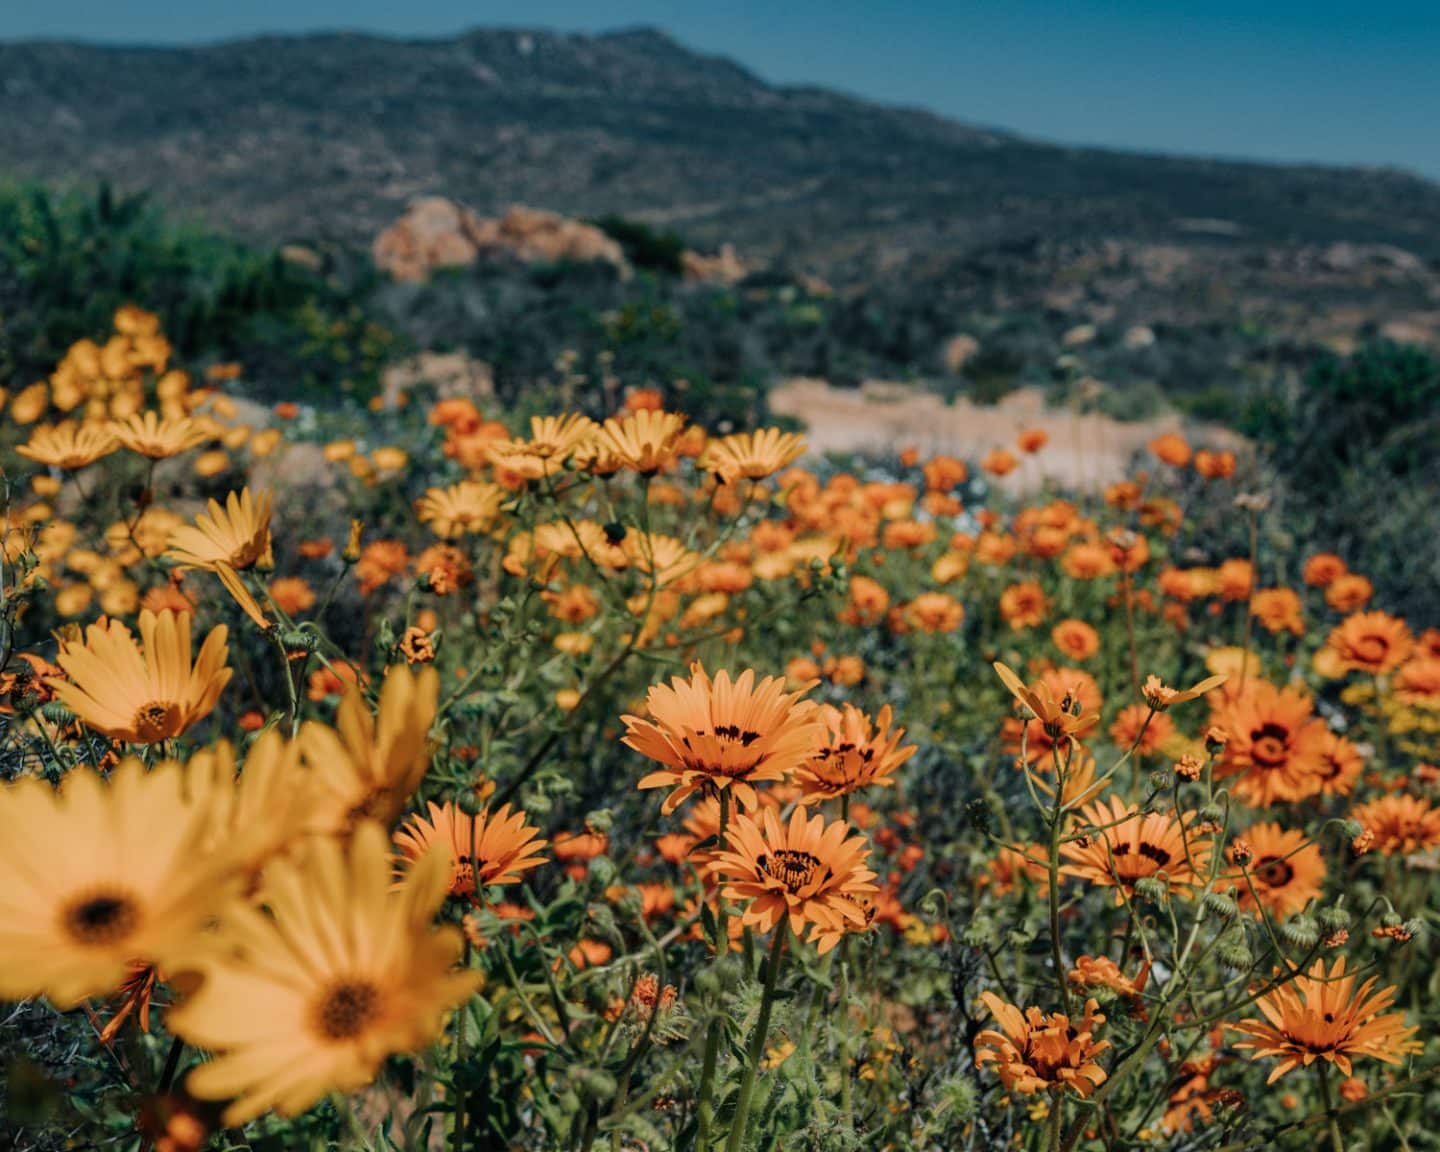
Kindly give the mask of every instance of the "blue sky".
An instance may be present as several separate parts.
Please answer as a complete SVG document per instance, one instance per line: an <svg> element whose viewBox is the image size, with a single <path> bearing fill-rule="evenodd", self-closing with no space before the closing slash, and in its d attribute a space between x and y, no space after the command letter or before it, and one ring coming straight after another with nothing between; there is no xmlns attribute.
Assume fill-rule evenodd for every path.
<svg viewBox="0 0 1440 1152"><path fill-rule="evenodd" d="M444 35L474 25L507 24L593 31L645 23L661 26L695 49L734 57L771 81L836 87L886 101L924 106L968 122L1007 128L1037 138L1138 149L1284 160L1399 166L1440 178L1440 2L1259 0L1183 3L1172 0L795 0L598 3L593 0L528 0L524 5L455 0L220 0L0 0L0 39L59 37L106 41L175 42L218 39L261 32L349 28L412 36Z"/></svg>

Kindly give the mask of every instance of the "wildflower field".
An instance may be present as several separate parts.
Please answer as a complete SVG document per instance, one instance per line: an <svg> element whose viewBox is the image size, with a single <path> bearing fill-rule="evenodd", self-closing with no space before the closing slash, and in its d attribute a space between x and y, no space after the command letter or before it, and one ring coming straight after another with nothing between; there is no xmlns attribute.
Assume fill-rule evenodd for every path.
<svg viewBox="0 0 1440 1152"><path fill-rule="evenodd" d="M1037 431L975 459L816 460L793 430L707 431L636 387L616 413L508 412L419 394L367 411L237 404L229 366L191 376L149 312L122 308L107 339L75 343L47 379L8 394L0 418L6 509L0 613L0 1044L6 1064L0 1140L14 1148L739 1152L1440 1147L1440 985L1434 945L1440 879L1440 621L1401 619L1333 552L1298 547L1246 456L1162 436L1126 480L1101 491L1005 494L1048 445Z"/></svg>

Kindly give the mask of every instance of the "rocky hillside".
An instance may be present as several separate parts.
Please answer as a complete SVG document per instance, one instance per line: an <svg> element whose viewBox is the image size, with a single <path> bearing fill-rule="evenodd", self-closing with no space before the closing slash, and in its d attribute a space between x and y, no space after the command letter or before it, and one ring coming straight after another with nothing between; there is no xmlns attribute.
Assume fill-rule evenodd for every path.
<svg viewBox="0 0 1440 1152"><path fill-rule="evenodd" d="M1054 147L825 91L772 86L732 62L691 52L659 32L642 29L593 37L534 31L483 30L444 40L404 41L356 35L267 38L199 47L110 47L64 43L0 44L0 171L64 182L106 177L123 188L152 187L163 201L211 225L267 241L339 241L365 246L418 195L448 195L487 215L519 203L581 216L617 212L676 229L698 246L734 240L742 253L857 282L924 255L926 265L979 251L1024 252L1038 244L1108 241L1196 246L1388 244L1432 260L1440 256L1440 186L1397 172L1261 166Z"/></svg>

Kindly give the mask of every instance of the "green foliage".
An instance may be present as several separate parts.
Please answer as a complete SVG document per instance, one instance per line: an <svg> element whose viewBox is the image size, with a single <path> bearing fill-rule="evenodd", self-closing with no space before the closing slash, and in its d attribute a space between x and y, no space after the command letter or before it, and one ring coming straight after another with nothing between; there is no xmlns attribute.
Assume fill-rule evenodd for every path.
<svg viewBox="0 0 1440 1152"><path fill-rule="evenodd" d="M1315 363L1299 387L1272 386L1251 391L1237 409L1237 428L1266 448L1290 503L1303 550L1338 550L1355 569L1369 574L1379 589L1409 614L1432 619L1440 609L1440 544L1434 531L1434 507L1440 495L1440 461L1434 447L1440 443L1440 361L1424 350L1385 342L1370 346L1345 359L1328 354Z"/></svg>
<svg viewBox="0 0 1440 1152"><path fill-rule="evenodd" d="M363 395L373 390L395 339L367 317L366 300L372 285L363 273L347 285L323 273L323 261L312 252L303 255L316 268L169 220L142 195L119 195L103 184L93 192L56 194L37 187L0 187L0 379L23 386L48 372L74 341L104 333L117 307L138 301L161 316L162 326L184 360L194 363L240 360L261 391L291 397L340 391Z"/></svg>
<svg viewBox="0 0 1440 1152"><path fill-rule="evenodd" d="M672 276L680 276L683 271L683 254L686 248L684 240L677 233L657 231L642 223L614 214L609 214L590 221L620 244L628 260L637 268L653 271Z"/></svg>

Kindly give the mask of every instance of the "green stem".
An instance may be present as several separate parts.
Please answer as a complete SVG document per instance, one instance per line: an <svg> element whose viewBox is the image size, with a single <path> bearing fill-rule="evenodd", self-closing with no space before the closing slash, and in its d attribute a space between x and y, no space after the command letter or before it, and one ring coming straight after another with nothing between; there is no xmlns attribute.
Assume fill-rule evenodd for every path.
<svg viewBox="0 0 1440 1152"><path fill-rule="evenodd" d="M1061 1139L1063 1123L1062 1096L1058 1092L1052 1093L1048 1143L1049 1152L1059 1152L1061 1145Z"/></svg>
<svg viewBox="0 0 1440 1152"><path fill-rule="evenodd" d="M1060 898L1059 853L1063 823L1063 775L1057 770L1055 804L1051 814L1047 865L1048 877L1048 889L1049 925L1051 940L1052 962L1062 1011L1068 1014L1070 1007L1067 973L1062 954L1060 930Z"/></svg>
<svg viewBox="0 0 1440 1152"><path fill-rule="evenodd" d="M1329 1062L1322 1059L1317 1064L1320 1092L1333 1152L1345 1152L1338 1119L1334 1107L1334 1103L1329 1080Z"/></svg>
<svg viewBox="0 0 1440 1152"><path fill-rule="evenodd" d="M761 1004L755 1029L747 1055L747 1062L725 1152L739 1152L743 1145L759 1067L763 1056L786 937L788 933L788 919L782 917L777 924L765 972Z"/></svg>
<svg viewBox="0 0 1440 1152"><path fill-rule="evenodd" d="M709 1152L710 1132L714 1117L713 1096L719 1049L723 1031L723 1020L718 1010L711 1018L707 1030L697 1108L697 1128L694 1148L699 1152ZM729 953L728 916L723 893L716 890L717 916L717 933L715 962L716 968ZM729 789L719 789L718 794L719 818L717 839L724 846L729 816Z"/></svg>

